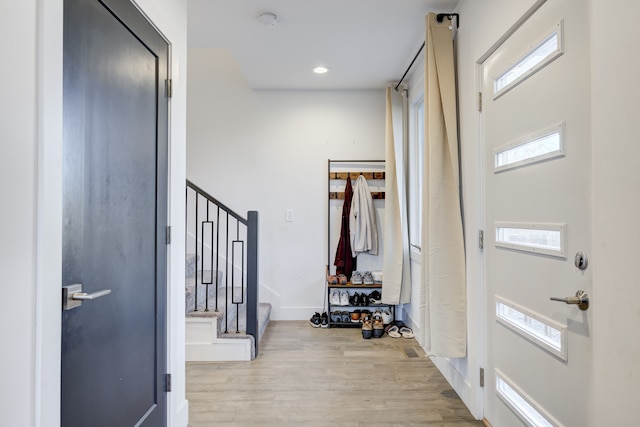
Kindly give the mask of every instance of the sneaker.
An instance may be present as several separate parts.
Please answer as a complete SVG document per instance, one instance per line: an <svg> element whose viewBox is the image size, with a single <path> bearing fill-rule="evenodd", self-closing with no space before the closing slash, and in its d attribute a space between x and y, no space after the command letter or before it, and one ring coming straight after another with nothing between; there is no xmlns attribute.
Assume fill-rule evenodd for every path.
<svg viewBox="0 0 640 427"><path fill-rule="evenodd" d="M323 328L328 328L329 324L328 323L328 316L326 312L323 312L321 316L320 322L320 326Z"/></svg>
<svg viewBox="0 0 640 427"><path fill-rule="evenodd" d="M382 319L384 324L390 324L393 320L393 318L389 309L385 309L382 313Z"/></svg>
<svg viewBox="0 0 640 427"><path fill-rule="evenodd" d="M370 304L370 300L369 296L363 293L362 294L360 297L360 305L363 306L367 306Z"/></svg>
<svg viewBox="0 0 640 427"><path fill-rule="evenodd" d="M360 310L356 310L351 313L351 321L352 323L356 323L360 322L360 318L361 314Z"/></svg>
<svg viewBox="0 0 640 427"><path fill-rule="evenodd" d="M377 290L375 290L369 294L369 299L371 304L380 304L381 300L381 293Z"/></svg>
<svg viewBox="0 0 640 427"><path fill-rule="evenodd" d="M349 304L349 295L347 291L342 291L340 294L340 304L338 305L344 306L348 306Z"/></svg>
<svg viewBox="0 0 640 427"><path fill-rule="evenodd" d="M352 285L361 285L363 282L362 276L360 272L359 271L355 271L352 273L351 280Z"/></svg>
<svg viewBox="0 0 640 427"><path fill-rule="evenodd" d="M372 273L369 271L368 271L364 273L363 281L365 285L373 285L374 282Z"/></svg>
<svg viewBox="0 0 640 427"><path fill-rule="evenodd" d="M330 304L333 305L341 305L340 296L340 294L338 290L333 290L330 295Z"/></svg>
<svg viewBox="0 0 640 427"><path fill-rule="evenodd" d="M351 306L357 306L361 305L361 298L360 294L356 292L357 293L355 293L349 297L349 301Z"/></svg>
<svg viewBox="0 0 640 427"><path fill-rule="evenodd" d="M344 323L350 323L351 321L351 316L349 312L345 311L343 311L341 317L341 322Z"/></svg>
<svg viewBox="0 0 640 427"><path fill-rule="evenodd" d="M315 312L313 316L309 319L309 323L310 323L312 327L317 328L321 326L321 315L317 312Z"/></svg>
<svg viewBox="0 0 640 427"><path fill-rule="evenodd" d="M340 323L342 320L342 313L339 311L335 311L331 312L331 322L334 323Z"/></svg>

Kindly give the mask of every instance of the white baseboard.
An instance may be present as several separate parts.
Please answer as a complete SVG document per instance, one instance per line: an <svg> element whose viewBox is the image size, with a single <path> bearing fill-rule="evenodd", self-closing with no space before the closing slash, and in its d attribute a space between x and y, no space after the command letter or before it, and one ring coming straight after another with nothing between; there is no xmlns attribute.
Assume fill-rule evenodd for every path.
<svg viewBox="0 0 640 427"><path fill-rule="evenodd" d="M185 399L180 406L180 407L176 413L169 417L169 427L187 427L189 419L189 402Z"/></svg>
<svg viewBox="0 0 640 427"><path fill-rule="evenodd" d="M452 361L448 358L429 356L430 359L435 365L468 408L473 408L473 399L471 385L466 379L451 362Z"/></svg>
<svg viewBox="0 0 640 427"><path fill-rule="evenodd" d="M217 318L213 317L193 318L187 317L185 323L186 323L185 346L185 357L186 361L250 361L252 354L252 341L250 337L226 338L219 338L217 335Z"/></svg>

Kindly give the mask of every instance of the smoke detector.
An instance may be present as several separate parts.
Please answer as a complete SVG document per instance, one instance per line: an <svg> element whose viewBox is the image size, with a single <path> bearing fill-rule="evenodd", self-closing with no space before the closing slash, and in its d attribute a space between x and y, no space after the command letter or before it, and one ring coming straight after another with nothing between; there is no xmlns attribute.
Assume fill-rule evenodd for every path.
<svg viewBox="0 0 640 427"><path fill-rule="evenodd" d="M276 13L272 12L263 12L259 14L258 19L259 22L264 25L267 26L275 27L278 23L278 16Z"/></svg>

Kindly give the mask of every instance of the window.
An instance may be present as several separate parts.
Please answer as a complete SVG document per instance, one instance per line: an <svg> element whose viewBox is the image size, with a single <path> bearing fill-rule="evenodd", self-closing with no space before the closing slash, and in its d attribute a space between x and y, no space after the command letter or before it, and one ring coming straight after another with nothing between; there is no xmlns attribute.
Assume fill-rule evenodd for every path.
<svg viewBox="0 0 640 427"><path fill-rule="evenodd" d="M537 345L563 360L567 360L567 352L566 343L567 341L566 326L560 324L539 314L518 305L496 295L496 320Z"/></svg>
<svg viewBox="0 0 640 427"><path fill-rule="evenodd" d="M564 156L564 123L540 131L514 142L498 147L494 151L495 160L494 167L494 171L497 172L518 167L548 159Z"/></svg>
<svg viewBox="0 0 640 427"><path fill-rule="evenodd" d="M531 399L509 380L505 377L503 373L496 369L496 392L500 398L504 401L527 426L534 427L561 427L563 426L544 411Z"/></svg>
<svg viewBox="0 0 640 427"><path fill-rule="evenodd" d="M532 44L528 52L524 54L521 58L511 65L494 80L494 99L495 99L519 84L563 54L562 35L563 23L561 20L552 30L537 43Z"/></svg>
<svg viewBox="0 0 640 427"><path fill-rule="evenodd" d="M496 234L495 239L495 246L526 252L537 253L565 258L565 224L525 224L521 223L515 224L496 222L495 227Z"/></svg>
<svg viewBox="0 0 640 427"><path fill-rule="evenodd" d="M421 99L412 105L410 120L410 134L408 155L409 181L408 192L409 190L409 223L410 243L412 247L420 249L422 232L423 178L424 150L424 100Z"/></svg>

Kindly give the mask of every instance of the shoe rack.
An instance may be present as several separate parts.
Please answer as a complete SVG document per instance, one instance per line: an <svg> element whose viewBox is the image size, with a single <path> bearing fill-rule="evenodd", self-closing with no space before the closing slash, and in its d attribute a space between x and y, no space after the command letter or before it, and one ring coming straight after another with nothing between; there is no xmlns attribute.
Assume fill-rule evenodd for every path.
<svg viewBox="0 0 640 427"><path fill-rule="evenodd" d="M361 300L359 304L354 304L354 295L370 294L375 291L382 293L383 283L365 284L354 284L349 282L345 284L333 284L327 283L327 291L328 323L329 327L356 327L360 328L362 324L359 317L353 314L368 310L372 315L377 310L389 310L392 322L395 318L395 306L387 304L377 303L364 305ZM385 175L384 170L380 170L380 166L384 167L384 160L335 160L329 159L327 172L328 176L327 189L327 266L333 266L332 255L335 255L336 248L331 244L334 234L339 233L340 229L331 228L331 203L344 199L344 192L332 191L338 188L343 188L347 179L354 181L361 175L373 183L384 183ZM332 302L332 295L334 291L348 295L349 304L336 304L336 300ZM385 200L385 192L371 190L373 200ZM379 263L381 271L382 259L379 259ZM339 317L334 313L340 313Z"/></svg>

